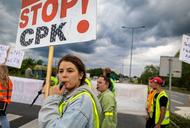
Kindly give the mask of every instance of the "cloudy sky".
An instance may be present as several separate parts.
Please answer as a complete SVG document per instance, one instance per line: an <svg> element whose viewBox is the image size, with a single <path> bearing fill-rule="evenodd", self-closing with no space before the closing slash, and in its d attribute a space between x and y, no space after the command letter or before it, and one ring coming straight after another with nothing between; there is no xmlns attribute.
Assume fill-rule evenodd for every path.
<svg viewBox="0 0 190 128"><path fill-rule="evenodd" d="M129 72L131 39L131 30L120 28L124 26L128 27L147 26L144 28L134 30L134 36L132 70L132 75L136 75L139 76L143 71L145 66L153 64L159 66L160 56L174 56L179 49L181 44L182 34L190 35L190 8L189 10L190 1L188 0L167 0L98 0L97 15L97 39L94 41L84 42L80 43L55 46L54 64L56 64L60 57L68 53L80 56L88 68L111 67L114 71L123 73L128 76ZM16 41L16 36L21 4L20 0L0 0L0 44L4 44L14 46ZM48 48L37 48L35 49L25 50L25 57L29 56L47 61L48 52Z"/></svg>

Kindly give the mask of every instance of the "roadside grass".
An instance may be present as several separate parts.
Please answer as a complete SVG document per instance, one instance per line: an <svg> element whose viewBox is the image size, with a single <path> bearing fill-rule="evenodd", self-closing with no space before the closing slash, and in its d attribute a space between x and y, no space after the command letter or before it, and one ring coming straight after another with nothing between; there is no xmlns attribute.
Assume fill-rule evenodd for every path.
<svg viewBox="0 0 190 128"><path fill-rule="evenodd" d="M170 128L190 128L190 116L189 118L185 118L177 114L173 113L172 112L170 117L171 121L172 121L176 124L170 123Z"/></svg>

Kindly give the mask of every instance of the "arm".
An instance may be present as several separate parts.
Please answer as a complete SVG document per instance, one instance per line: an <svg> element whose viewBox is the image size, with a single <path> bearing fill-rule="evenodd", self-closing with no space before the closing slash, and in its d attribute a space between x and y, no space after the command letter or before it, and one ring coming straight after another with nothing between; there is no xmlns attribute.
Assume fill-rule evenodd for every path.
<svg viewBox="0 0 190 128"><path fill-rule="evenodd" d="M116 124L115 117L117 115L113 115L116 113L114 113L115 111L116 105L115 107L115 102L113 98L114 97L112 97L108 95L104 97L103 96L102 103L102 107L104 115L104 118L102 124L102 128L116 128Z"/></svg>
<svg viewBox="0 0 190 128"><path fill-rule="evenodd" d="M155 127L156 128L160 128L161 124L165 117L166 107L164 107L162 106L160 110L160 117L158 122Z"/></svg>

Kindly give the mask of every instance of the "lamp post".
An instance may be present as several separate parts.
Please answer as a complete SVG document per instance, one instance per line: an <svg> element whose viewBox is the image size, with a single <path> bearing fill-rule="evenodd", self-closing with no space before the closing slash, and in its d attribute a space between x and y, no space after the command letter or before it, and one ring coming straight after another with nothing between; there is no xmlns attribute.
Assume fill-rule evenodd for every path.
<svg viewBox="0 0 190 128"><path fill-rule="evenodd" d="M130 62L129 75L129 79L131 83L131 75L132 61L133 47L133 40L134 30L137 29L145 28L145 26L134 26L132 27L122 26L123 29L131 29L132 33L132 38L131 49L130 58Z"/></svg>

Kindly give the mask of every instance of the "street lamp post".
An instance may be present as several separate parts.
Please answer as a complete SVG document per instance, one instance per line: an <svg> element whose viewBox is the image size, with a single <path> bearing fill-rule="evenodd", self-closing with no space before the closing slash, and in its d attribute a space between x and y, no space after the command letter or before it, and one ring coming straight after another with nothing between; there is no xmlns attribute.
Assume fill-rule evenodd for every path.
<svg viewBox="0 0 190 128"><path fill-rule="evenodd" d="M132 38L131 49L130 58L130 62L129 75L129 79L131 82L131 75L132 61L133 47L133 40L134 30L136 29L145 28L145 26L136 26L130 27L122 26L123 29L131 29L132 33Z"/></svg>

